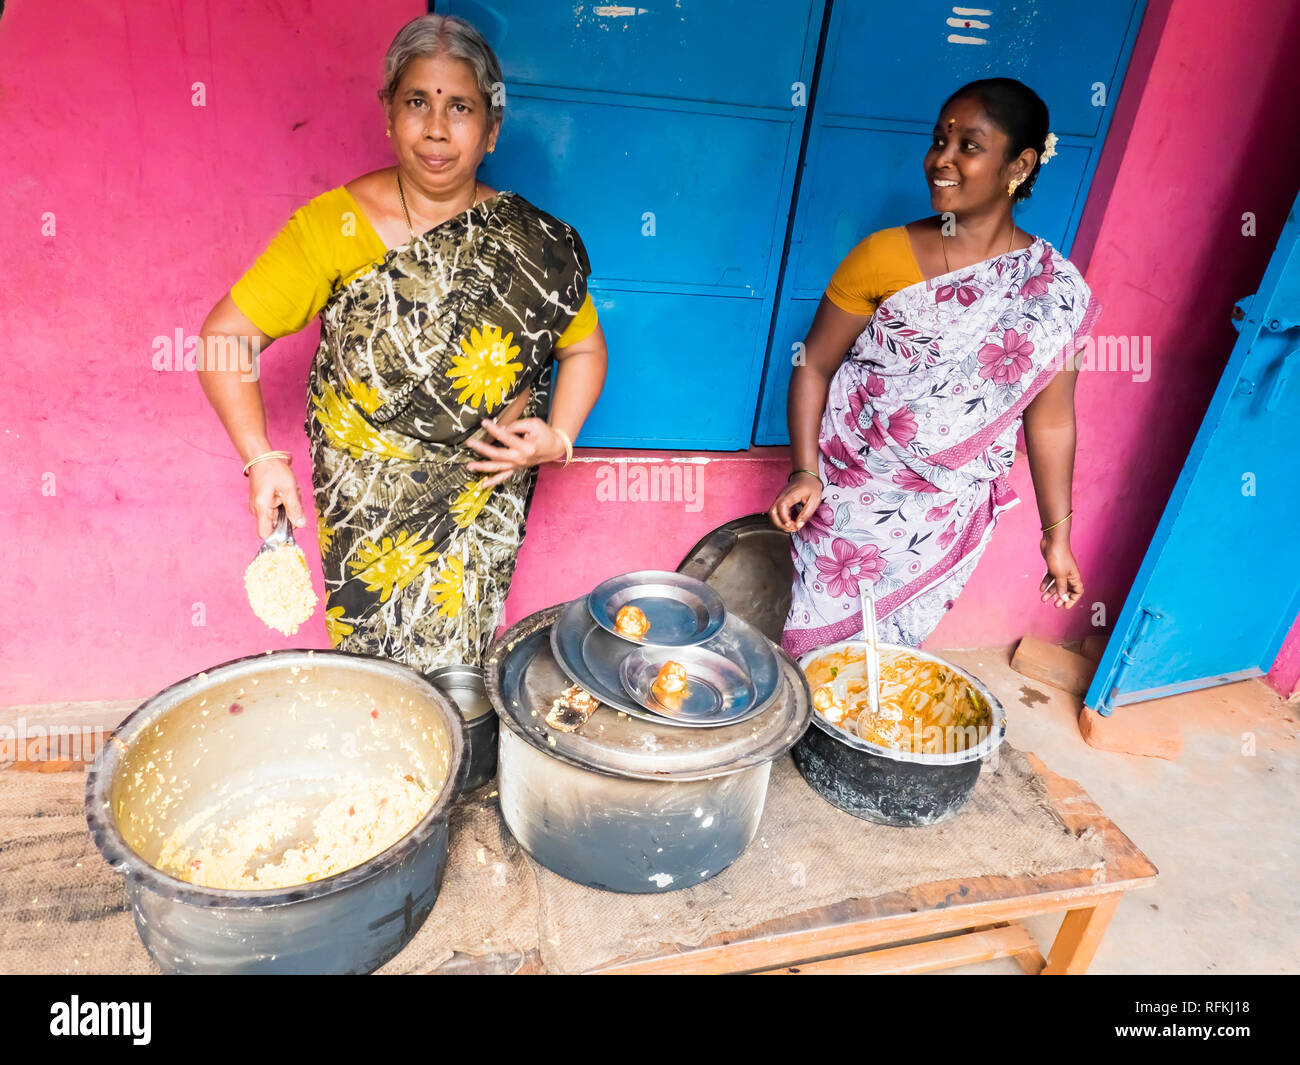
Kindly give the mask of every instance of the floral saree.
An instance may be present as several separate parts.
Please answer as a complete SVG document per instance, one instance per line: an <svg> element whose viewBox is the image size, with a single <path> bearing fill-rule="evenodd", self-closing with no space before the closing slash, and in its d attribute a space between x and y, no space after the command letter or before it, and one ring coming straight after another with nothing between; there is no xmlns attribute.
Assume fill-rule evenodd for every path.
<svg viewBox="0 0 1300 1065"><path fill-rule="evenodd" d="M500 621L538 472L532 468L487 491L466 464L482 457L464 444L486 417L497 417L525 388L532 391L521 416L542 416L547 407L552 349L585 300L588 261L577 232L512 193L501 193L415 238L336 291L322 312L321 341L310 373L307 421L326 595L326 624L334 647L401 661L423 672L451 662L479 665Z"/></svg>
<svg viewBox="0 0 1300 1065"><path fill-rule="evenodd" d="M862 594L873 594L882 641L918 647L952 606L987 545L999 514L1018 500L1008 481L1023 411L1082 342L1100 309L1079 272L1047 242L1039 238L1028 247L904 288L881 302L831 382L819 437L819 471L825 486L817 511L791 539L796 578L782 643L795 656L862 633Z"/></svg>

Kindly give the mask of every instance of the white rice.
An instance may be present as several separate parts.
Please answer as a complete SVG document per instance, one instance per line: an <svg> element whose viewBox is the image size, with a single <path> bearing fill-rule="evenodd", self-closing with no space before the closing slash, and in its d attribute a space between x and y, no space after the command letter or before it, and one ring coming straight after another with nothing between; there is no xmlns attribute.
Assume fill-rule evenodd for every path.
<svg viewBox="0 0 1300 1065"><path fill-rule="evenodd" d="M193 847L174 836L165 841L156 866L177 878L214 889L263 890L294 886L331 876L361 864L398 842L422 819L438 796L409 774L394 775L384 780L345 778L337 782L336 796L314 810L307 801L261 799L250 812L231 820L205 814L210 823Z"/></svg>
<svg viewBox="0 0 1300 1065"><path fill-rule="evenodd" d="M259 553L245 571L244 580L250 605L255 615L269 627L288 635L296 633L300 625L313 615L318 600L311 584L310 572L303 552L295 544L284 544L273 550Z"/></svg>

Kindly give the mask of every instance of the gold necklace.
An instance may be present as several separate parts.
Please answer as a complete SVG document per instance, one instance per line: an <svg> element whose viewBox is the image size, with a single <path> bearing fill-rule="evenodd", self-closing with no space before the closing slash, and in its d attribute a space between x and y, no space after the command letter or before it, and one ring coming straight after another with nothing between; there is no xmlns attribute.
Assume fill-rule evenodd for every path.
<svg viewBox="0 0 1300 1065"><path fill-rule="evenodd" d="M942 226L940 229L941 247L943 254L945 265L945 273L951 273L946 252L946 242L944 236ZM1017 226L1013 223L1012 228L1008 243L1007 252L1005 254L1010 252Z"/></svg>
<svg viewBox="0 0 1300 1065"><path fill-rule="evenodd" d="M416 235L413 229L411 217L408 209L400 176L400 171L395 171L401 204L403 209L405 220L412 239L414 239ZM479 183L476 179L470 205L465 210L472 209L478 201L479 191Z"/></svg>

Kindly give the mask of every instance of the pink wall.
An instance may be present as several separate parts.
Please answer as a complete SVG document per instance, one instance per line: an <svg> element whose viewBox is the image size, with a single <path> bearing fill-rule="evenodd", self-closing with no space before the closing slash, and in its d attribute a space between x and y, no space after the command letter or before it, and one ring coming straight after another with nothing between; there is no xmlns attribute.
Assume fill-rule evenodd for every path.
<svg viewBox="0 0 1300 1065"><path fill-rule="evenodd" d="M361 19L352 0L126 2L48 8L31 0L11 0L0 24L0 115L8 152L22 155L0 183L0 262L6 266L0 347L23 371L0 431L2 464L0 566L17 592L0 615L0 704L141 696L216 662L273 647L327 645L319 615L295 638L278 638L250 617L239 578L256 545L237 459L192 375L152 370L154 337L196 332L207 311L292 209L316 193L390 160L374 94L382 51L395 28L425 7L419 0L372 0ZM1284 108L1300 94L1300 68L1283 53L1300 20L1287 0L1256 0L1227 20L1210 0L1183 0L1171 15L1165 0L1148 15L1133 68L1150 79L1130 78L1078 241L1092 250L1087 277L1105 304L1104 331L1153 336L1154 368L1145 385L1115 374L1088 374L1080 384L1076 543L1091 602L1103 602L1113 622L1235 336L1226 311L1258 281L1295 189ZM701 456L698 501L596 503L607 460L660 461L672 456L585 452L586 462L542 473L506 621L584 591L612 572L674 565L702 534L734 516L766 508L789 468L781 448L741 454ZM931 641L933 647L1005 643L1029 631L1057 640L1090 632L1086 613L1063 616L1038 604L1037 517L1023 459L1014 477L1025 504L1009 513L968 591ZM273 441L292 450L305 484L304 383L317 331L278 342L262 363ZM1238 220L1246 209L1258 214L1259 236L1241 239ZM1281 658L1300 674L1299 629ZM207 107L191 106L191 84L206 82ZM40 234L45 211L55 214L55 236Z"/></svg>
<svg viewBox="0 0 1300 1065"><path fill-rule="evenodd" d="M397 27L426 8L422 0L171 0L97 0L87 5L10 0L0 21L1 259L0 350L22 373L8 375L8 403L0 428L1 569L9 590L0 618L0 704L140 696L217 662L271 647L327 644L321 621L291 640L266 630L250 615L240 576L257 545L239 464L193 373L153 371L154 337L197 333L208 311L293 210L313 195L391 161L377 98L382 56ZM271 347L262 365L273 439L293 451L296 470L308 470L303 421L306 372L315 344L315 327ZM206 107L191 105L194 82L206 83ZM41 235L44 213L54 214L55 236ZM313 557L314 535L300 537Z"/></svg>

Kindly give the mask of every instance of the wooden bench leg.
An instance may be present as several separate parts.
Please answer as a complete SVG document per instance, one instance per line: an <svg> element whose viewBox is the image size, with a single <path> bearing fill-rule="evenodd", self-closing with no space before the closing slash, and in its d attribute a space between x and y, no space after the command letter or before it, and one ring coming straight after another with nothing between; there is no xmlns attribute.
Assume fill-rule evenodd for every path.
<svg viewBox="0 0 1300 1065"><path fill-rule="evenodd" d="M1066 914L1051 947L1043 975L1082 974L1088 969L1122 895L1122 893L1102 898L1094 906L1069 910Z"/></svg>

